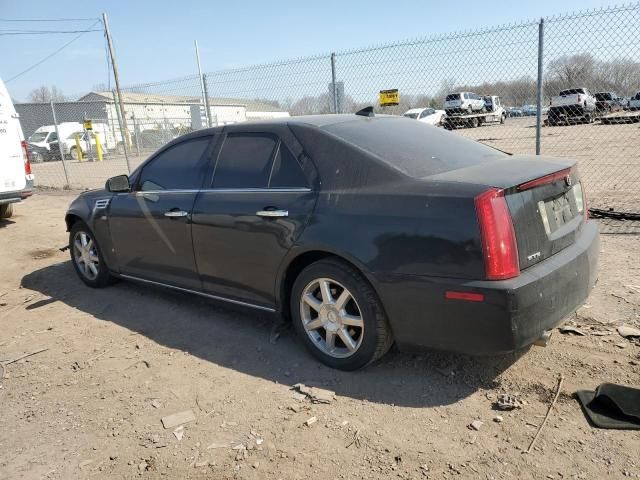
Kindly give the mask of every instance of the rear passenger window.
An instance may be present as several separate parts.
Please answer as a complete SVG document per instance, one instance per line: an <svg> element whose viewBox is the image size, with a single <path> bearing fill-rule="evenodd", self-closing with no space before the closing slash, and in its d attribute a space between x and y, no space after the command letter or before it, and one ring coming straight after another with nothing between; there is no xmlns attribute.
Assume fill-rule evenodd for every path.
<svg viewBox="0 0 640 480"><path fill-rule="evenodd" d="M275 138L270 135L262 134L243 133L241 134L231 134L227 135L218 158L213 181L213 188L267 188L271 171L273 153L277 142Z"/></svg>
<svg viewBox="0 0 640 480"><path fill-rule="evenodd" d="M278 149L274 163L269 186L271 188L284 188L309 187L300 165L294 156L282 142Z"/></svg>
<svg viewBox="0 0 640 480"><path fill-rule="evenodd" d="M203 155L212 137L202 137L184 141L175 145L160 153L145 166L141 173L139 182L141 191L197 189L201 187L206 163L203 159Z"/></svg>

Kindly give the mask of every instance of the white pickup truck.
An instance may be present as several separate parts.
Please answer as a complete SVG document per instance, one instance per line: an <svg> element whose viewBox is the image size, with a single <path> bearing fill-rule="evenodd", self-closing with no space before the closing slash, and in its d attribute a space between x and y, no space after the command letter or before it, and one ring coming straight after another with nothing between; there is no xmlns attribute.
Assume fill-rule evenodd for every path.
<svg viewBox="0 0 640 480"><path fill-rule="evenodd" d="M583 121L590 124L593 120L596 112L596 99L587 88L573 88L561 91L558 96L552 96L548 116L548 123L551 125L556 125L563 122L570 122Z"/></svg>

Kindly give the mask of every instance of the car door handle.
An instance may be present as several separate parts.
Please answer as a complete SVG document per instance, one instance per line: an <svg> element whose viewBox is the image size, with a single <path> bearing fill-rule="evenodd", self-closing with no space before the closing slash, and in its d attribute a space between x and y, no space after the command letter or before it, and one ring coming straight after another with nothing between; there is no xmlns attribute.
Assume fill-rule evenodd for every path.
<svg viewBox="0 0 640 480"><path fill-rule="evenodd" d="M256 212L256 215L262 217L271 218L284 217L288 217L288 213L289 214L287 210L262 210Z"/></svg>
<svg viewBox="0 0 640 480"><path fill-rule="evenodd" d="M186 217L188 214L188 212L184 211L175 210L172 210L165 212L163 216L173 218Z"/></svg>

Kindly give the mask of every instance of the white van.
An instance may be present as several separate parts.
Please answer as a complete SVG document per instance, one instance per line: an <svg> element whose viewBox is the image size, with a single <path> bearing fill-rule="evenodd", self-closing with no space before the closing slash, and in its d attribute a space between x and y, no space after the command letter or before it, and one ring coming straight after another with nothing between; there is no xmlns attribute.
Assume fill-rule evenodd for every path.
<svg viewBox="0 0 640 480"><path fill-rule="evenodd" d="M0 219L12 217L13 211L13 203L19 202L32 194L33 184L33 177L27 151L27 147L15 108L2 79L0 79Z"/></svg>
<svg viewBox="0 0 640 480"><path fill-rule="evenodd" d="M61 144L65 158L70 158L76 160L79 158L77 150L76 138L77 134L81 140L79 143L83 155L87 155L87 148L94 149L96 144L94 135L86 135L82 124L78 122L63 122L58 124L58 129L57 133L55 125L47 125L39 127L28 139L28 145L41 148L35 150L44 151L48 153L47 158L42 158L42 154L35 162L51 159L60 159L60 153L58 143L58 132L62 140ZM106 123L100 123L94 121L92 133L100 134L100 139L103 150L115 150L117 147L117 140Z"/></svg>

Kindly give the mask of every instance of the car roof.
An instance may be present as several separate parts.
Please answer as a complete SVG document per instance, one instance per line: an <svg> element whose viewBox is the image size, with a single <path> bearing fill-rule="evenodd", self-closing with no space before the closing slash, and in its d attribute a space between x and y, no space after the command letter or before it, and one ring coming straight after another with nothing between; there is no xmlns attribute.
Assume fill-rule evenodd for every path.
<svg viewBox="0 0 640 480"><path fill-rule="evenodd" d="M420 113L428 108L429 107L419 107L417 108L413 108L408 110L403 114L414 113Z"/></svg>

